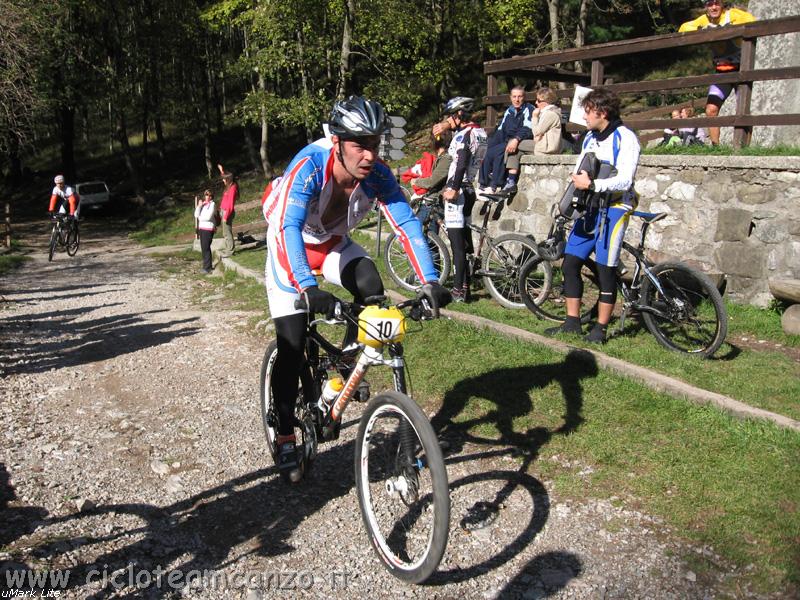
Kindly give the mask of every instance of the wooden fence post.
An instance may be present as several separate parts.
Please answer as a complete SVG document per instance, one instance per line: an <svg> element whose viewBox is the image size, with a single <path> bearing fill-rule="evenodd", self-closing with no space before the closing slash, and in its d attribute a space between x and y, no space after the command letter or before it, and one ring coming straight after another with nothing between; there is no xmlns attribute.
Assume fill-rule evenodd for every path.
<svg viewBox="0 0 800 600"><path fill-rule="evenodd" d="M737 102L736 109L736 116L745 116L750 115L753 82L750 81L739 84L736 89ZM753 71L755 64L755 54L756 38L748 38L742 40L740 67L740 72ZM736 149L749 145L752 134L752 127L740 126L735 126L734 133L733 144Z"/></svg>
<svg viewBox="0 0 800 600"><path fill-rule="evenodd" d="M602 86L604 82L604 67L603 63L599 60L593 60L591 64L591 73L590 86L594 87L597 86Z"/></svg>
<svg viewBox="0 0 800 600"><path fill-rule="evenodd" d="M486 105L486 120L485 127L493 129L495 127L497 119L497 110L494 105ZM487 96L493 96L497 95L497 78L494 74L487 75Z"/></svg>
<svg viewBox="0 0 800 600"><path fill-rule="evenodd" d="M10 202L6 199L5 206L5 225L6 229L5 244L6 248L11 248L11 207Z"/></svg>

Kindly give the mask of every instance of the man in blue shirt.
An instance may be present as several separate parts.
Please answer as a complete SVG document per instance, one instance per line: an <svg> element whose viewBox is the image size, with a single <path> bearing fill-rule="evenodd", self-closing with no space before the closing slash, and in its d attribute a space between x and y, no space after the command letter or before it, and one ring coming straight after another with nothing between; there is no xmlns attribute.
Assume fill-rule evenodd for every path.
<svg viewBox="0 0 800 600"><path fill-rule="evenodd" d="M531 104L524 101L525 93L524 87L516 86L511 91L510 95L511 105L507 108L499 125L490 139L485 157L480 172L479 183L480 187L494 191L502 187L506 191L512 193L516 191L517 173L510 173L506 180L505 156L516 152L521 141L533 138L532 127L532 116L534 108Z"/></svg>

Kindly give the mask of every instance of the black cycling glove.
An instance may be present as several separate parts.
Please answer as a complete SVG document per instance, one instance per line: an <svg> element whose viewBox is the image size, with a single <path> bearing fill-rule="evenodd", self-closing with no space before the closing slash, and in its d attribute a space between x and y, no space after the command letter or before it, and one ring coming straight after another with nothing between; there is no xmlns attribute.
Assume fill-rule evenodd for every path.
<svg viewBox="0 0 800 600"><path fill-rule="evenodd" d="M305 289L303 293L306 301L308 311L311 315L316 314L325 314L327 319L333 318L337 300L332 294L315 286L312 286Z"/></svg>
<svg viewBox="0 0 800 600"><path fill-rule="evenodd" d="M430 301L434 312L450 303L452 301L452 297L450 293L447 289L437 282L431 282L423 285L420 292Z"/></svg>

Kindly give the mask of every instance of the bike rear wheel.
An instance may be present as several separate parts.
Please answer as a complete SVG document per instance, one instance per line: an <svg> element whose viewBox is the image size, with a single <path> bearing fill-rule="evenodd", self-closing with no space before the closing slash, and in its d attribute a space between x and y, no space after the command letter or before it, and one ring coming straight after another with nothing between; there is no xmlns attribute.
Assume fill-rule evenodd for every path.
<svg viewBox="0 0 800 600"><path fill-rule="evenodd" d="M400 240L392 233L387 239L383 249L383 257L384 263L391 278L397 285L406 290L413 291L418 289L422 284L417 277ZM443 286L450 274L451 260L448 247L438 235L429 231L426 236L435 267L439 273L439 281Z"/></svg>
<svg viewBox="0 0 800 600"><path fill-rule="evenodd" d="M59 234L58 229L58 225L56 222L53 226L50 238L49 245L48 261L52 261L58 242L58 238Z"/></svg>
<svg viewBox="0 0 800 600"><path fill-rule="evenodd" d="M662 346L675 351L710 357L719 349L727 334L727 313L720 293L705 275L681 263L661 263L651 269L662 289L658 289L649 278L645 277L641 290L642 314L644 324Z"/></svg>
<svg viewBox="0 0 800 600"><path fill-rule="evenodd" d="M481 273L483 280L484 286L495 300L504 307L514 309L521 309L525 307L519 289L519 275L521 267L530 259L537 256L536 243L532 238L517 234L505 234L494 239L483 253ZM549 263L540 263L546 279L550 276L546 272L549 268Z"/></svg>
<svg viewBox="0 0 800 600"><path fill-rule="evenodd" d="M549 263L538 257L527 262L520 270L519 284L521 292L521 297L526 307L539 317L556 322L564 322L566 318L566 301L563 295L563 274L560 263ZM597 304L599 300L599 288L594 260L588 259L580 271L583 283L583 293L581 301L581 323L587 323L597 315ZM545 296L545 283L539 274L541 262L550 264L551 269L548 289Z"/></svg>
<svg viewBox="0 0 800 600"><path fill-rule="evenodd" d="M450 500L446 468L438 441L428 419L412 398L398 392L388 391L375 397L369 404L361 417L356 443L355 469L357 490L362 517L374 549L389 572L400 580L411 583L422 583L436 570L444 553L449 531Z"/></svg>
<svg viewBox="0 0 800 600"><path fill-rule="evenodd" d="M278 427L278 414L271 388L277 354L277 341L273 341L267 346L262 363L260 378L260 407L263 426L269 451L275 465L278 465L278 449L277 445ZM295 406L295 431L299 430L297 437L298 445L302 445L303 452L301 469L304 474L309 471L316 453L316 434L313 421L306 401L305 387L311 383L304 384L305 377L301 376ZM283 479L289 478L287 473Z"/></svg>
<svg viewBox="0 0 800 600"><path fill-rule="evenodd" d="M80 240L79 232L77 225L73 225L68 231L66 237L66 251L69 256L75 256L79 248Z"/></svg>

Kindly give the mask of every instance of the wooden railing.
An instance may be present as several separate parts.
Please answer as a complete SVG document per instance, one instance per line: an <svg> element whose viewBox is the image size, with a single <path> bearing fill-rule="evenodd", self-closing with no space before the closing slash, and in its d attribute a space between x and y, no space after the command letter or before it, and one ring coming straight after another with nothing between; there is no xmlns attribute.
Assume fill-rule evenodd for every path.
<svg viewBox="0 0 800 600"><path fill-rule="evenodd" d="M505 76L597 86L602 85L620 94L637 94L683 90L716 84L735 84L737 94L735 116L677 119L651 118L663 115L669 108L662 108L623 114L626 125L639 131L681 127L734 127L734 145L738 147L749 144L752 126L800 125L800 114L789 113L762 115L750 115L753 82L792 79L800 79L800 65L755 70L756 42L758 38L800 31L800 15L687 33L678 33L619 41L552 52L484 62L484 72L487 77L487 93L484 99L487 109L487 129L496 126L497 107L508 105L508 95L498 95L498 76ZM742 38L740 71L654 80L618 83L606 76L604 60L624 56L632 60L641 53L721 41ZM575 61L591 61L591 72L587 74L569 71L556 66ZM556 90L561 98L572 98L574 89ZM525 100L533 100L536 92L528 92Z"/></svg>

